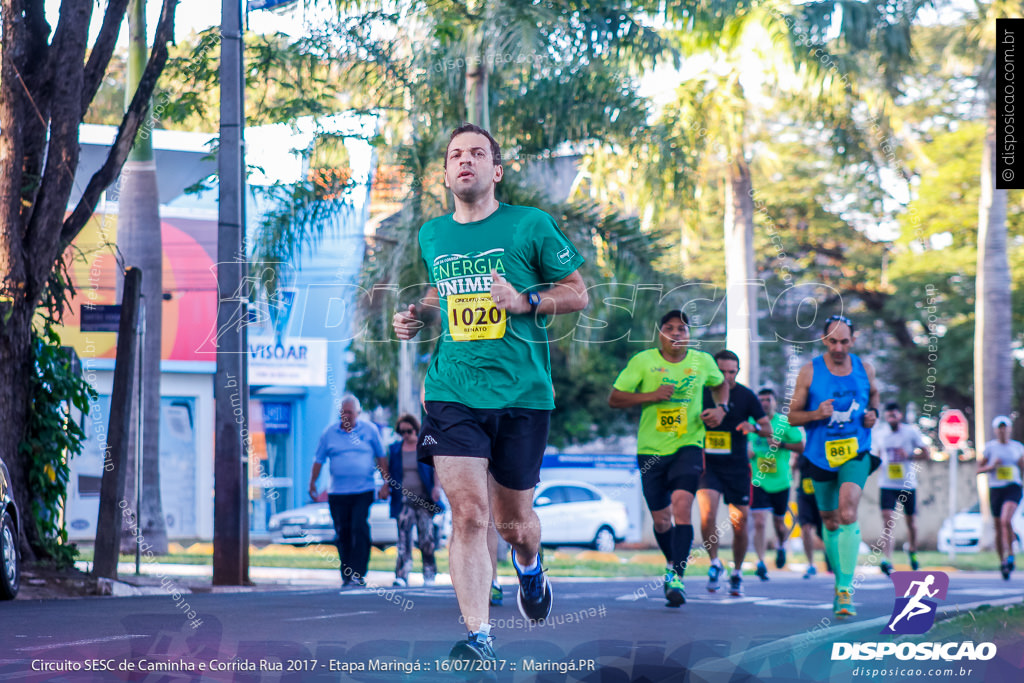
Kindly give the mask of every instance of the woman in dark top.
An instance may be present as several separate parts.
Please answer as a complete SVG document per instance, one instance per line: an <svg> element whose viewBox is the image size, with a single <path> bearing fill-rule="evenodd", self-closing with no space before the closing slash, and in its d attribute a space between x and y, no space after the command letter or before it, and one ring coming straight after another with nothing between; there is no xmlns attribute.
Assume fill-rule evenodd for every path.
<svg viewBox="0 0 1024 683"><path fill-rule="evenodd" d="M397 520L398 535L397 542L396 577L393 585L403 587L408 585L409 574L412 568L412 529L416 528L418 546L422 555L424 585L433 586L436 574L435 541L433 517L442 510L439 500L441 492L435 481L433 468L418 461L416 456L418 435L420 427L418 420L410 414L399 416L395 429L402 439L389 447L389 461L390 485L392 490L390 516Z"/></svg>

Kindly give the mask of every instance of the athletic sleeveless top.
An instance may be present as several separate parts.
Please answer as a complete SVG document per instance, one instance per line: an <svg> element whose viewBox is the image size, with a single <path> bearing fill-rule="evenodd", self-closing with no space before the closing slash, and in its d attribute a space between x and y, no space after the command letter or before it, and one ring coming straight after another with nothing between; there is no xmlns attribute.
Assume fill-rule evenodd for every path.
<svg viewBox="0 0 1024 683"><path fill-rule="evenodd" d="M823 401L832 397L834 412L831 418L813 421L805 425L806 439L805 455L816 466L831 471L837 470L842 463L871 448L871 430L863 427L862 418L869 405L870 385L867 374L859 357L851 353L852 372L845 376L835 376L829 370L822 355L813 360L813 378L809 389L807 403L804 409L810 411L816 410Z"/></svg>

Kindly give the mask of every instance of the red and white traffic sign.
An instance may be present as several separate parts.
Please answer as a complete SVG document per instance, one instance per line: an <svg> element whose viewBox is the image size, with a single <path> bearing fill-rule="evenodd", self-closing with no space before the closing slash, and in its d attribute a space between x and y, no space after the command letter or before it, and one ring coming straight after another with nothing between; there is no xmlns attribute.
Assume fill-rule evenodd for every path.
<svg viewBox="0 0 1024 683"><path fill-rule="evenodd" d="M969 432L967 419L961 410L948 410L943 412L940 418L938 428L938 437L945 447L950 448L956 448L964 445L968 438Z"/></svg>

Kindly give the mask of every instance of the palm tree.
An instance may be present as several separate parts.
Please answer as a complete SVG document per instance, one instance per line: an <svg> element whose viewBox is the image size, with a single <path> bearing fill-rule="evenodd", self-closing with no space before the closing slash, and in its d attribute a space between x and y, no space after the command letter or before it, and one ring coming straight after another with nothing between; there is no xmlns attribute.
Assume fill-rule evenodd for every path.
<svg viewBox="0 0 1024 683"><path fill-rule="evenodd" d="M979 21L970 38L976 41L980 54L979 90L985 103L986 127L981 167L981 194L979 199L975 320L974 367L975 401L975 443L980 445L989 439L991 420L997 415L1011 413L1013 389L1011 282L1007 251L1007 190L995 188L996 155L996 111L995 82L996 18L1022 15L1024 4L1017 0L997 1L987 6L979 6Z"/></svg>
<svg viewBox="0 0 1024 683"><path fill-rule="evenodd" d="M137 137L123 169L119 205L118 244L126 266L138 267L143 273L142 284L145 335L143 340L140 366L142 394L132 401L133 411L142 410L142 447L140 509L134 511L138 518L138 531L152 547L154 553L166 554L168 541L160 490L159 455L160 393L163 295L162 266L163 257L156 168L152 144L153 120L151 106L144 126ZM126 101L127 107L144 68L147 55L147 40L145 16L146 0L132 0L129 7L129 54L127 74ZM130 444L125 499L135 508L136 471L135 448ZM123 530L122 551L133 552L138 540L126 524ZM135 444L140 437L135 427L140 422L133 418L131 444Z"/></svg>
<svg viewBox="0 0 1024 683"><path fill-rule="evenodd" d="M667 109L659 129L671 137L670 141L645 139L639 142L660 162L649 169L647 181L652 188L668 187L675 191L664 200L688 203L711 174L720 178L724 193L724 232L726 255L727 345L740 356L740 379L746 383L759 383L758 295L762 289L756 279L753 247L754 191L751 170L754 149L750 142L756 107L751 88L760 88L756 73L778 93L790 85L789 96L803 102L807 113L835 129L837 145L849 155L867 151L853 119L853 103L863 100L862 86L882 100L895 90L909 51L909 26L920 4L912 3L893 16L882 3L810 2L793 7L770 0L740 0L696 16L674 31L673 40L683 54L710 60L710 67L681 84L676 102ZM864 85L869 80L857 74L858 61L877 57L883 79L872 90Z"/></svg>
<svg viewBox="0 0 1024 683"><path fill-rule="evenodd" d="M561 144L613 136L628 137L630 129L643 124L644 110L616 69L627 57L643 54L650 58L668 52L666 43L634 17L636 9L596 8L575 2L566 3L564 17L546 5L520 2L472 3L445 2L440 6L411 5L403 16L386 18L397 30L393 40L382 40L372 23L386 21L379 12L341 19L354 82L367 94L367 103L389 112L390 125L405 142L397 155L411 177L409 198L399 219L378 233L370 247L365 282L423 283L415 232L425 219L441 213L449 198L443 187L431 185L428 174L436 169L444 149L446 131L465 120L493 130L513 160L515 156L549 155ZM411 345L404 343L400 358L400 410L412 410ZM373 358L379 351L391 355L394 350L375 345L364 350L368 366L382 366ZM376 310L370 316L379 324L383 319ZM491 110L501 113L492 121Z"/></svg>

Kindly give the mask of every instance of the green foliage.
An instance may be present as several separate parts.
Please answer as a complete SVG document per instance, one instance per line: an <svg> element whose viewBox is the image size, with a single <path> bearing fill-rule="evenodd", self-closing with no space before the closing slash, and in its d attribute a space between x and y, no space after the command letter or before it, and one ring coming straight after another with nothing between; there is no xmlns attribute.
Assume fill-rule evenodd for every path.
<svg viewBox="0 0 1024 683"><path fill-rule="evenodd" d="M295 39L281 34L259 35L247 31L245 35L246 71L246 125L289 123L300 117L332 114L348 108L348 99L344 90L340 66L325 57L316 36ZM219 77L220 43L219 28L212 27L173 47L154 96L154 114L161 127L182 130L212 130L219 116Z"/></svg>
<svg viewBox="0 0 1024 683"><path fill-rule="evenodd" d="M939 133L919 148L920 174L917 198L910 204L901 220L902 234L900 242L907 243L913 240L923 241L932 236L948 233L953 247L974 247L977 243L978 206L980 197L980 183L982 144L985 134L985 125L983 121L963 122L953 131ZM1024 236L1024 190L1008 191L1007 230L1008 237Z"/></svg>
<svg viewBox="0 0 1024 683"><path fill-rule="evenodd" d="M54 327L47 322L35 335L32 343L36 372L31 378L31 401L25 435L19 446L19 453L27 464L28 498L33 500L28 522L36 525L44 547L35 549L54 560L59 567L72 566L78 549L68 541L62 518L70 472L70 459L80 452L85 435L81 425L72 414L73 409L88 414L90 400L96 397L96 393L72 365L71 352L60 344L60 339Z"/></svg>

